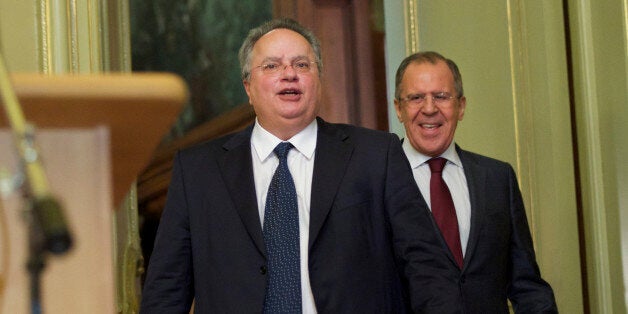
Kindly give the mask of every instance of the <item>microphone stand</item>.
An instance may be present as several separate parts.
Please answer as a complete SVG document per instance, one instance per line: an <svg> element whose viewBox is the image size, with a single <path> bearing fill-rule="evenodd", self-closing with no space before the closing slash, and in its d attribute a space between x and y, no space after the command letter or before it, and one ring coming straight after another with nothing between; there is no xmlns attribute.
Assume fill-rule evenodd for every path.
<svg viewBox="0 0 628 314"><path fill-rule="evenodd" d="M60 255L68 251L72 244L72 239L66 224L61 205L49 192L47 179L41 162L39 153L34 143L34 130L26 125L20 106L11 86L8 73L2 56L0 53L0 92L8 119L12 129L17 150L19 154L22 170L25 175L25 186L23 186L23 194L29 215L27 219L29 230L29 257L26 265L30 275L31 295L31 313L38 314L42 312L40 296L40 278L45 265L46 252Z"/></svg>

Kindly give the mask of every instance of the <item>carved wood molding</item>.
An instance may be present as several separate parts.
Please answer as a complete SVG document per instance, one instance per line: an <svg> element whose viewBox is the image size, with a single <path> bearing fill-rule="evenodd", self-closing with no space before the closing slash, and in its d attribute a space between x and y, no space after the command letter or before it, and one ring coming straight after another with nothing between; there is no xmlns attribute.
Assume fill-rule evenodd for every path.
<svg viewBox="0 0 628 314"><path fill-rule="evenodd" d="M156 151L152 160L142 173L138 176L137 187L138 209L140 214L150 216L160 216L165 202L165 198L171 175L173 157L178 150L188 147L240 130L253 123L255 116L252 106L247 104L243 104L195 128L182 137L173 141L159 146Z"/></svg>

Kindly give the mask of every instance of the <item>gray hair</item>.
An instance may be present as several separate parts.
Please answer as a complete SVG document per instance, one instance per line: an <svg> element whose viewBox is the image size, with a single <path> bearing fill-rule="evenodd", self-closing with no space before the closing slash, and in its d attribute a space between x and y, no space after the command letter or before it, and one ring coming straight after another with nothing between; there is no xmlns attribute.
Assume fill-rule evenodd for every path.
<svg viewBox="0 0 628 314"><path fill-rule="evenodd" d="M401 94L400 86L404 73L405 75L406 68L411 64L416 62L418 64L428 63L435 64L439 61L445 62L449 68L454 78L454 87L457 94L457 98L463 97L463 87L462 78L458 67L455 62L446 58L437 52L429 51L421 52L415 53L405 58L400 64L396 73L395 84L395 98L400 100Z"/></svg>
<svg viewBox="0 0 628 314"><path fill-rule="evenodd" d="M320 77L323 69L320 44L317 38L312 31L304 27L294 20L286 18L271 20L251 30L250 30L241 47L240 47L238 56L239 58L242 79L247 81L250 79L251 69L251 64L250 64L253 47L260 38L269 32L275 29L286 29L291 30L299 34L305 38L313 49L315 55L317 67L319 72Z"/></svg>

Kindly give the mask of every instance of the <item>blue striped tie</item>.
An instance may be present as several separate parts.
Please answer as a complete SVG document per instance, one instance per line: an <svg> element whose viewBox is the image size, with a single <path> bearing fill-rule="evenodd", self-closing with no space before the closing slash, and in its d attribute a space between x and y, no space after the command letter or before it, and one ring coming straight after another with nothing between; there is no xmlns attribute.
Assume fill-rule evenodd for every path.
<svg viewBox="0 0 628 314"><path fill-rule="evenodd" d="M300 253L298 207L295 186L287 164L287 153L294 147L288 142L282 142L273 150L279 159L279 164L274 174L269 187L266 200L263 232L268 258L268 279L266 295L264 305L264 313L301 313Z"/></svg>

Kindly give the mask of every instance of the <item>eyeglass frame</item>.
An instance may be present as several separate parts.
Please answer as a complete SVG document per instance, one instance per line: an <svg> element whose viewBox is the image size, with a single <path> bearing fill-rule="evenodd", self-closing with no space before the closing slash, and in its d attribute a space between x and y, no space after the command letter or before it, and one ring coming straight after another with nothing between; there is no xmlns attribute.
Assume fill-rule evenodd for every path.
<svg viewBox="0 0 628 314"><path fill-rule="evenodd" d="M293 61L287 65L280 62L274 61L266 61L259 65L254 67L253 69L257 69L257 68L261 69L263 74L268 75L276 75L285 70L289 67L293 67L294 71L301 74L308 73L311 71L311 64L319 64L315 61L310 61L302 59L298 59ZM294 66L300 63L307 64L307 68L301 68ZM268 66L272 65L276 65L278 67L275 69L268 69Z"/></svg>
<svg viewBox="0 0 628 314"><path fill-rule="evenodd" d="M446 104L449 101L455 98L460 100L461 96L451 95L446 92L438 92L440 93L424 94L422 93L412 94L405 97L398 97L398 101L413 105L415 107L424 105L427 101L428 98L431 98L432 102L436 105ZM420 100L413 100L412 97L423 98Z"/></svg>

